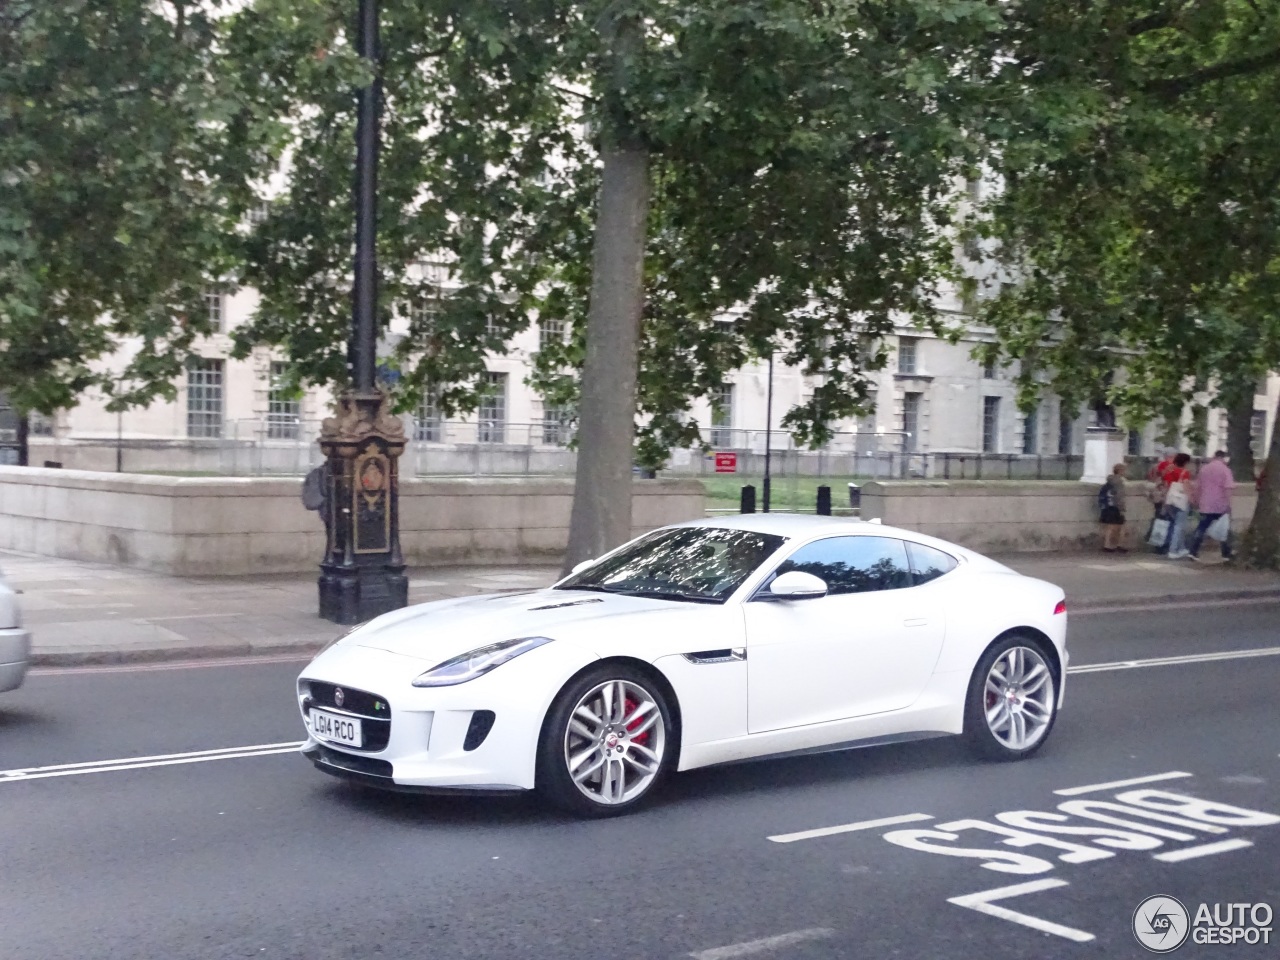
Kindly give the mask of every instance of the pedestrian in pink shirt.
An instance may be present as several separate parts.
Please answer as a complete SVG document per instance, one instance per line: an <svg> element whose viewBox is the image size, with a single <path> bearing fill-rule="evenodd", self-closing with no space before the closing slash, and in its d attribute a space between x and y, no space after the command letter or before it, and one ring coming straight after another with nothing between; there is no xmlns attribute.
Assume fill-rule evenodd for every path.
<svg viewBox="0 0 1280 960"><path fill-rule="evenodd" d="M1231 559L1230 524L1231 497L1235 482L1224 451L1220 450L1215 453L1214 458L1203 466L1199 472L1195 486L1195 494L1200 520L1190 542L1189 549L1191 559L1198 560L1198 554L1204 538L1208 534L1219 540L1224 561ZM1225 531L1216 528L1210 535L1210 530L1221 517L1226 519L1218 528L1225 527Z"/></svg>

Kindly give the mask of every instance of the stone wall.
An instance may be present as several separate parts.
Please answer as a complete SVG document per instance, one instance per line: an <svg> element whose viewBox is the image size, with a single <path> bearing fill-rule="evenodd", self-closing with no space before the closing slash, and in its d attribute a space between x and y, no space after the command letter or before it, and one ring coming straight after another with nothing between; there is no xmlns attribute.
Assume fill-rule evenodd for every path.
<svg viewBox="0 0 1280 960"><path fill-rule="evenodd" d="M1100 545L1096 485L1073 481L1063 482L951 481L947 482L869 482L862 487L861 516L866 519L878 518L886 524L908 528L984 552L1003 552L1093 549ZM1148 529L1154 507L1145 498L1146 483L1130 482L1127 489L1126 513L1130 547L1138 545ZM1232 530L1243 532L1252 516L1256 495L1251 485L1238 485L1233 503Z"/></svg>
<svg viewBox="0 0 1280 960"><path fill-rule="evenodd" d="M324 532L318 515L301 507L299 479L157 477L56 469L0 467L0 548L51 556L124 565L182 575L235 575L315 570L323 551ZM417 566L478 563L558 562L566 547L574 483L570 479L489 479L405 480L401 487L401 541L407 563ZM704 516L704 489L698 480L636 480L632 505L634 534L665 524Z"/></svg>

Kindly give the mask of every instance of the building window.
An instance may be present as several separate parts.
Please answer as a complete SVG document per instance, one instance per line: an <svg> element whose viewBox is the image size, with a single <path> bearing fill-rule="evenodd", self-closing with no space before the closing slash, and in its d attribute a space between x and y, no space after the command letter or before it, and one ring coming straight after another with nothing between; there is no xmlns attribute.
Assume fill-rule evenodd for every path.
<svg viewBox="0 0 1280 960"><path fill-rule="evenodd" d="M505 428L507 416L507 373L486 372L486 394L478 409L478 441L484 443L505 443Z"/></svg>
<svg viewBox="0 0 1280 960"><path fill-rule="evenodd" d="M224 381L224 362L219 359L192 358L187 365L187 435L194 438L219 438L223 435L224 407L223 385Z"/></svg>
<svg viewBox="0 0 1280 960"><path fill-rule="evenodd" d="M997 362L993 359L988 359L983 361L982 378L990 381L998 378L998 367Z"/></svg>
<svg viewBox="0 0 1280 960"><path fill-rule="evenodd" d="M563 320L546 318L539 321L539 350L545 350L550 347L562 345L564 339L565 325Z"/></svg>
<svg viewBox="0 0 1280 960"><path fill-rule="evenodd" d="M1071 455L1073 447L1073 419L1068 413L1061 413L1059 419L1058 452L1061 455Z"/></svg>
<svg viewBox="0 0 1280 960"><path fill-rule="evenodd" d="M428 390L419 405L415 418L414 439L418 441L429 442L441 442L443 434L443 420L439 409L437 393L433 390Z"/></svg>
<svg viewBox="0 0 1280 960"><path fill-rule="evenodd" d="M1265 455L1263 450L1267 419L1267 413L1263 411L1254 411L1251 416L1250 429L1250 447L1256 459Z"/></svg>
<svg viewBox="0 0 1280 960"><path fill-rule="evenodd" d="M270 211L270 205L265 202L260 202L251 207L248 212L248 220L253 225L259 225L263 223L268 219Z"/></svg>
<svg viewBox="0 0 1280 960"><path fill-rule="evenodd" d="M54 433L54 417L46 415L37 411L31 411L28 415L28 432L30 436L52 437Z"/></svg>
<svg viewBox="0 0 1280 960"><path fill-rule="evenodd" d="M573 413L569 408L560 406L546 406L543 411L542 424L542 443L546 445L559 446L566 446L571 438L572 430Z"/></svg>
<svg viewBox="0 0 1280 960"><path fill-rule="evenodd" d="M225 302L224 294L218 291L207 290L203 296L208 319L211 329L216 332L224 332Z"/></svg>
<svg viewBox="0 0 1280 960"><path fill-rule="evenodd" d="M273 439L297 439L299 435L299 428L301 416L301 402L289 388L287 382L288 364L281 362L272 362L270 368L267 420L267 436Z"/></svg>
<svg viewBox="0 0 1280 960"><path fill-rule="evenodd" d="M922 403L922 393L904 393L903 402L903 428L904 433L903 450L909 452L916 452L920 450L919 437L920 412Z"/></svg>
<svg viewBox="0 0 1280 960"><path fill-rule="evenodd" d="M900 337L898 345L898 373L902 374L913 375L918 372L918 338Z"/></svg>
<svg viewBox="0 0 1280 960"><path fill-rule="evenodd" d="M1033 455L1038 453L1039 448L1038 431L1040 411L1038 404L1026 413L1023 423L1022 451L1023 455Z"/></svg>
<svg viewBox="0 0 1280 960"><path fill-rule="evenodd" d="M1189 433L1193 441L1193 455L1202 458L1207 456L1208 434L1208 408L1203 406L1197 406L1193 408L1192 423Z"/></svg>
<svg viewBox="0 0 1280 960"><path fill-rule="evenodd" d="M497 318L490 315L486 317L485 330L486 336L491 337L499 337L503 335L503 330L501 325Z"/></svg>
<svg viewBox="0 0 1280 960"><path fill-rule="evenodd" d="M1134 429L1128 430L1127 445L1127 453L1131 456L1137 456L1141 455L1142 439L1141 431Z"/></svg>
<svg viewBox="0 0 1280 960"><path fill-rule="evenodd" d="M410 302L408 313L411 325L419 332L427 333L434 330L439 312L438 301L433 297L422 296Z"/></svg>
<svg viewBox="0 0 1280 960"><path fill-rule="evenodd" d="M722 386L710 394L711 420L710 443L714 447L733 447L733 436L732 427L733 423L734 389L732 384Z"/></svg>
<svg viewBox="0 0 1280 960"><path fill-rule="evenodd" d="M983 452L994 453L999 451L1000 405L1000 397L986 396L983 400L983 429L982 446Z"/></svg>

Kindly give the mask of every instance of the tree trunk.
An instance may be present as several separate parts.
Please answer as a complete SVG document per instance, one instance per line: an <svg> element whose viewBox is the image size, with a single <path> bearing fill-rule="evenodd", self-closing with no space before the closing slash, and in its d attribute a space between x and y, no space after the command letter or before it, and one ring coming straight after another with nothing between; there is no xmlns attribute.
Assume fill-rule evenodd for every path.
<svg viewBox="0 0 1280 960"><path fill-rule="evenodd" d="M1266 476L1259 493L1256 508L1249 528L1245 535L1242 556L1245 566L1272 569L1280 567L1280 402L1277 402L1276 416L1273 421L1268 454L1265 466Z"/></svg>
<svg viewBox="0 0 1280 960"><path fill-rule="evenodd" d="M648 148L636 134L623 98L630 71L643 43L643 27L633 14L619 13L619 4L610 4L598 25L606 54L603 86L602 173L592 259L592 278L578 416L576 479L564 573L581 561L596 557L630 539L633 453L640 326L644 297L644 261L650 194Z"/></svg>
<svg viewBox="0 0 1280 960"><path fill-rule="evenodd" d="M1251 433L1254 404L1253 385L1252 381L1245 390L1230 397L1227 404L1228 424L1227 449L1234 478L1240 483L1253 483L1255 475L1255 460L1251 446Z"/></svg>

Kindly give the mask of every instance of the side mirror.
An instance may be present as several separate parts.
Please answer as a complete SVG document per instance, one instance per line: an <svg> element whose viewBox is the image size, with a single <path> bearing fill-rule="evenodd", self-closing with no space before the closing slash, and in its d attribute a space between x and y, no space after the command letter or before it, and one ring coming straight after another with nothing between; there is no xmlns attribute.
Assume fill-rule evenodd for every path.
<svg viewBox="0 0 1280 960"><path fill-rule="evenodd" d="M571 575L576 574L591 566L591 565L595 563L595 558L585 560L575 565L571 570Z"/></svg>
<svg viewBox="0 0 1280 960"><path fill-rule="evenodd" d="M812 574L797 570L793 570L779 576L772 581L769 588L770 594L778 599L798 600L822 597L826 595L828 590L827 584L820 578Z"/></svg>

